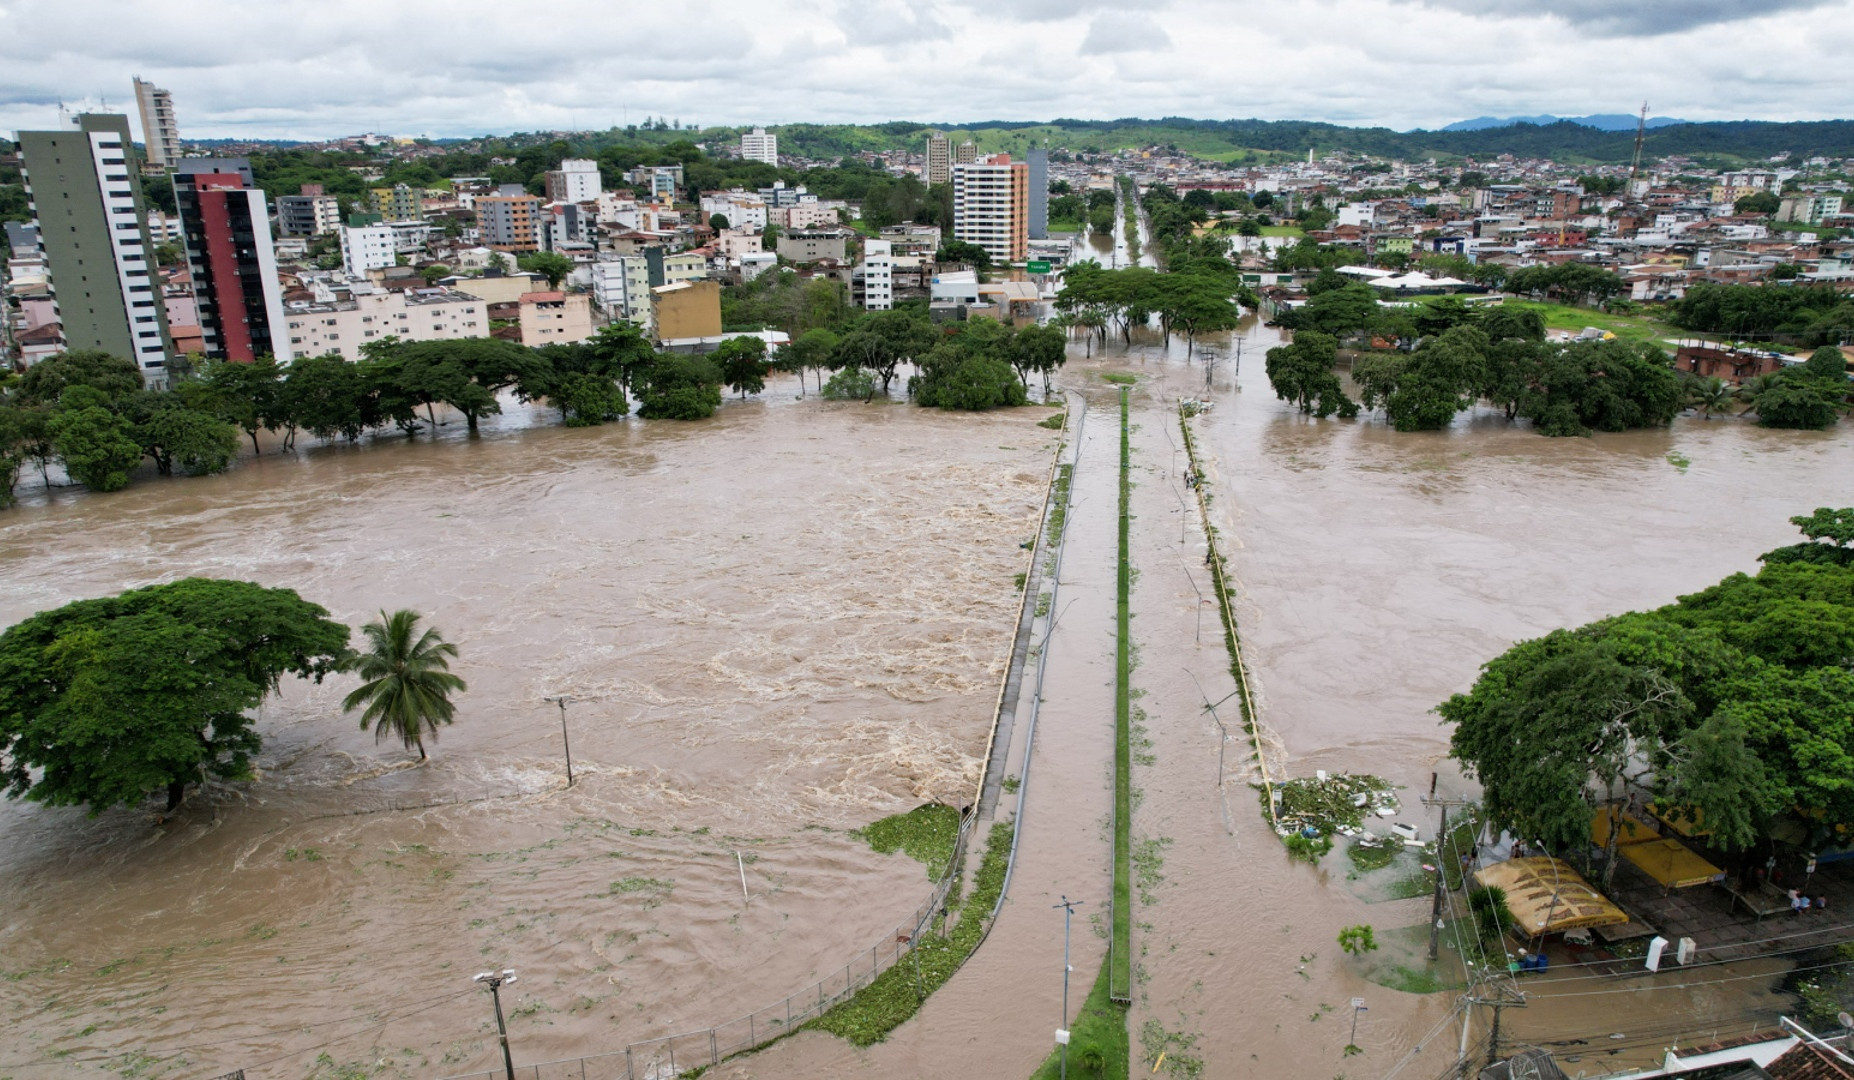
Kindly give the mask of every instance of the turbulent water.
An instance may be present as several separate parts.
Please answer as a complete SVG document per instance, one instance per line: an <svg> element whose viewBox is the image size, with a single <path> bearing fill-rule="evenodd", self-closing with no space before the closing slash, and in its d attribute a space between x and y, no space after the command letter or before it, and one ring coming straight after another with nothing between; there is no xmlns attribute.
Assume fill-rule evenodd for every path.
<svg viewBox="0 0 1854 1080"><path fill-rule="evenodd" d="M198 794L173 821L0 803L0 998L11 1021L0 1041L0 1075L51 1076L102 1066L162 1075L304 1076L317 1066L381 1062L411 1077L483 1066L495 1059L489 1003L468 981L481 968L516 967L521 978L505 1001L523 1060L568 1056L715 1023L777 1000L876 941L926 895L920 864L873 853L847 830L929 800L962 800L975 780L1016 608L1014 580L1041 505L1052 433L1034 426L1043 410L977 417L794 400L783 382L762 402L730 403L709 423L632 423L570 431L515 411L484 436L267 455L216 478L147 481L109 497L56 490L0 517L0 622L69 601L193 574L291 587L352 626L399 606L424 612L463 652L455 669L471 686L429 765L362 732L338 708L351 680L289 685L263 708L261 777ZM566 791L557 695L568 694L575 787Z"/></svg>
<svg viewBox="0 0 1854 1080"><path fill-rule="evenodd" d="M1052 442L1039 409L979 417L790 401L790 385L700 425L636 424L574 432L510 417L484 437L267 456L218 479L145 483L113 497L54 492L0 518L0 618L192 573L289 585L356 625L380 608L417 607L460 644L471 691L431 765L413 768L338 714L344 684L293 688L266 707L264 776L196 798L176 821L0 805L0 999L11 1016L0 1073L35 1078L105 1065L159 1075L303 1076L327 1060L421 1077L493 1063L488 1007L467 976L489 966L521 970L509 1006L518 1062L569 1056L721 1021L777 999L869 944L925 896L919 864L872 854L847 829L930 798L962 799L975 778ZM1252 325L1193 356L1140 334L1072 362L1061 384L1092 403L1076 474L1060 607L1017 874L1002 920L970 965L885 1043L864 1051L812 1032L723 1067L724 1077L1027 1075L1048 1051L1061 1006L1061 896L1085 900L1073 942L1077 1004L1100 964L1110 795L1116 415L1101 369L1134 371L1134 686L1144 718L1134 830L1147 855L1136 921L1135 1053L1204 1060L1206 1076L1436 1076L1454 1057L1453 995L1391 991L1336 949L1339 928L1369 922L1389 944L1420 939L1427 902L1383 899L1351 883L1337 854L1320 870L1287 861L1261 818L1240 733L1228 741L1204 706L1231 688L1178 441L1176 399L1209 395L1217 408L1195 423L1275 768L1378 771L1416 797L1438 770L1443 793L1465 793L1432 708L1513 641L1700 589L1796 536L1789 515L1847 501L1854 451L1844 433L1765 432L1743 421L1682 419L1667 430L1556 440L1478 413L1440 434L1394 434L1380 420L1308 421L1271 396L1261 366L1274 332ZM1630 981L1629 998L1594 996L1591 982L1529 985L1538 999L1505 1022L1519 1039L1592 1038L1670 1012L1701 1026L1772 1003L1760 978L1690 992L1673 977ZM564 785L558 712L541 698L567 693L577 787ZM1604 1066L1654 1060L1651 1039L1590 1052ZM1350 999L1368 1003L1352 1036Z"/></svg>

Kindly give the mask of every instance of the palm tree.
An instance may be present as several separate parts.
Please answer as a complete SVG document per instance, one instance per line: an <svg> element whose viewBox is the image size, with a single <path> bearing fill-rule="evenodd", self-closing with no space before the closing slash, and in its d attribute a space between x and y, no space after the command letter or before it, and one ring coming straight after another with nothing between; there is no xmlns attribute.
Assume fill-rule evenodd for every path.
<svg viewBox="0 0 1854 1080"><path fill-rule="evenodd" d="M1699 409L1705 419L1709 419L1713 411L1725 411L1737 397L1735 389L1719 377L1712 377L1696 381L1689 388L1687 402L1688 407Z"/></svg>
<svg viewBox="0 0 1854 1080"><path fill-rule="evenodd" d="M362 628L369 647L351 660L348 669L357 671L365 682L343 700L344 713L366 704L360 723L363 732L372 725L380 742L391 732L400 736L406 749L417 747L422 761L428 757L422 739L427 732L435 739L441 726L452 723L455 709L448 694L467 689L464 680L448 671L448 658L459 655L455 645L444 642L437 630L429 628L415 638L420 615L406 608L389 615L381 610L380 619Z"/></svg>
<svg viewBox="0 0 1854 1080"><path fill-rule="evenodd" d="M1738 415L1745 415L1756 411L1759 398L1778 386L1778 380L1770 375L1756 375L1741 383L1735 394L1735 401L1745 406Z"/></svg>

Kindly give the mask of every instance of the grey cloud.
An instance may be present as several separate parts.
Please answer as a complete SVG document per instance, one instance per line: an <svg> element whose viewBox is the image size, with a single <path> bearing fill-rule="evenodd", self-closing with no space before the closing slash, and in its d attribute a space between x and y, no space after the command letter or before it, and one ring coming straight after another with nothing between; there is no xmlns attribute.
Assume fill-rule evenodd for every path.
<svg viewBox="0 0 1854 1080"><path fill-rule="evenodd" d="M849 0L838 5L836 23L850 45L895 46L951 38L952 32L932 4L913 0Z"/></svg>
<svg viewBox="0 0 1854 1080"><path fill-rule="evenodd" d="M1144 51L1168 50L1173 45L1169 36L1148 14L1136 12L1111 11L1102 13L1094 19L1080 49L1083 55L1100 55Z"/></svg>
<svg viewBox="0 0 1854 1080"><path fill-rule="evenodd" d="M1168 0L1079 0L959 0L966 6L993 15L1020 22L1048 22L1087 15L1109 10L1121 12L1140 10L1157 10L1167 6Z"/></svg>
<svg viewBox="0 0 1854 1080"><path fill-rule="evenodd" d="M1544 0L1543 4L1532 0L1397 0L1469 14L1520 18L1531 17L1552 17L1593 34L1618 37L1663 35L1710 25L1751 19L1787 10L1801 10L1823 6L1835 0L1605 0Z"/></svg>

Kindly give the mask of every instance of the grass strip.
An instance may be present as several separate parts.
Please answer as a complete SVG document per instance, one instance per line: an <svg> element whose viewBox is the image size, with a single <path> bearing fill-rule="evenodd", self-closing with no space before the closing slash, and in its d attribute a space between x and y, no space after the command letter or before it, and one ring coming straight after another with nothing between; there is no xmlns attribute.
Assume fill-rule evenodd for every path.
<svg viewBox="0 0 1854 1080"><path fill-rule="evenodd" d="M1085 1080L1127 1080L1130 1066L1130 1041L1127 1029L1127 1008L1111 999L1108 990L1108 971L1106 959L1072 1027L1068 1058L1068 1076ZM1032 1075L1030 1080L1058 1080L1061 1074L1060 1048L1052 1053Z"/></svg>
<svg viewBox="0 0 1854 1080"><path fill-rule="evenodd" d="M957 905L958 919L946 937L926 930L908 953L845 1001L803 1027L831 1032L859 1046L873 1045L914 1014L928 995L949 980L984 939L988 918L1002 891L1013 831L1010 822L996 822L989 831L986 847L970 893Z"/></svg>
<svg viewBox="0 0 1854 1080"><path fill-rule="evenodd" d="M1130 777L1131 755L1130 678L1131 659L1130 638L1130 437L1128 388L1120 388L1120 444L1116 620L1115 763L1113 865L1113 905L1109 959L1109 996L1119 1001L1131 1000L1131 800Z"/></svg>

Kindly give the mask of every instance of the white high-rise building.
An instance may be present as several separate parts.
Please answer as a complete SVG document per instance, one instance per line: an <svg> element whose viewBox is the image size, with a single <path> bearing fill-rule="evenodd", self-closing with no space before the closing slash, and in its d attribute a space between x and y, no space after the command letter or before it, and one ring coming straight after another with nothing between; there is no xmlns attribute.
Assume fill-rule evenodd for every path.
<svg viewBox="0 0 1854 1080"><path fill-rule="evenodd" d="M133 80L143 131L147 169L151 171L172 170L180 157L179 140L171 93L142 80L137 76Z"/></svg>
<svg viewBox="0 0 1854 1080"><path fill-rule="evenodd" d="M884 311L893 309L893 266L892 245L889 240L865 240L863 264L859 267L863 283L864 308L873 311Z"/></svg>
<svg viewBox="0 0 1854 1080"><path fill-rule="evenodd" d="M591 265L593 298L608 320L627 320L635 324L647 335L654 331L654 318L648 261L644 255L607 256Z"/></svg>
<svg viewBox="0 0 1854 1080"><path fill-rule="evenodd" d="M344 226L339 230L344 270L351 277L362 277L371 269L391 267L396 264L397 241L394 229L389 224L376 224L367 226Z"/></svg>
<svg viewBox="0 0 1854 1080"><path fill-rule="evenodd" d="M577 203L597 200L601 192L601 179L597 162L589 159L564 159L559 169L546 172L546 193L548 201L556 203Z"/></svg>
<svg viewBox="0 0 1854 1080"><path fill-rule="evenodd" d="M759 161L774 166L778 166L777 136L766 132L762 127L756 126L751 133L743 134L741 138L741 157L745 160Z"/></svg>

